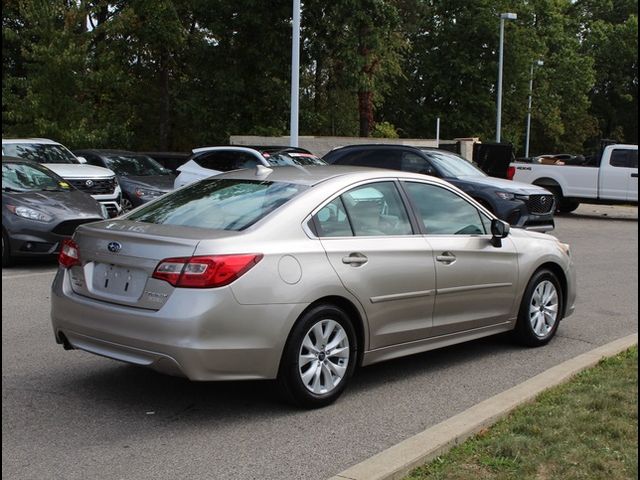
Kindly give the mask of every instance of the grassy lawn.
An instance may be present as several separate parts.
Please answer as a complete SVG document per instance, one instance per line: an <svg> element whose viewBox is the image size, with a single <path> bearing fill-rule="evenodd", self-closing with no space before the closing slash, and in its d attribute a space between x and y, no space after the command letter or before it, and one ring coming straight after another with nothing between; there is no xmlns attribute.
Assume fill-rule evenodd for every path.
<svg viewBox="0 0 640 480"><path fill-rule="evenodd" d="M511 415L428 464L413 471L405 480L464 479L601 479L612 480L638 478L638 352L636 346L617 356L600 362L597 366L581 373L568 383L552 389L540 395L536 401L516 409Z"/></svg>

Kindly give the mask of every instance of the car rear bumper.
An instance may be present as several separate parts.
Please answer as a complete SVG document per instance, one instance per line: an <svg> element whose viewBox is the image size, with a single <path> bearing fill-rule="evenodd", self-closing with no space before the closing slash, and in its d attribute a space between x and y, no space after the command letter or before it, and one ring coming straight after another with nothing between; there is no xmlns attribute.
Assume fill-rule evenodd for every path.
<svg viewBox="0 0 640 480"><path fill-rule="evenodd" d="M72 291L67 270L59 269L52 287L52 301L51 318L56 341L70 347L133 364L145 366L167 374L180 375L198 381L256 379L271 379L277 376L281 355L291 327L307 305L302 304L242 305L237 302L229 288L205 290L177 288L160 310L155 311L112 304L80 296Z"/></svg>

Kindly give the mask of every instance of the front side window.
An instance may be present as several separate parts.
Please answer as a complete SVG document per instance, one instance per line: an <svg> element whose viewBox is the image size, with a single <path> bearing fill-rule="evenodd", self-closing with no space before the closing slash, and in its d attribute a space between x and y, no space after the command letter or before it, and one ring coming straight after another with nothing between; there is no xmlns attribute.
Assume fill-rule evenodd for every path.
<svg viewBox="0 0 640 480"><path fill-rule="evenodd" d="M490 224L490 220L482 216L478 209L461 197L446 189L435 185L415 182L405 182L404 186L409 197L427 234L442 235L475 235L487 233L486 226Z"/></svg>
<svg viewBox="0 0 640 480"><path fill-rule="evenodd" d="M473 164L462 157L450 152L445 152L434 150L423 150L435 167L441 172L444 177L458 177L462 176L483 177L487 176L485 173Z"/></svg>
<svg viewBox="0 0 640 480"><path fill-rule="evenodd" d="M13 156L34 161L39 163L62 164L80 164L71 152L61 145L51 144L17 144L8 143L2 145L3 155Z"/></svg>
<svg viewBox="0 0 640 480"><path fill-rule="evenodd" d="M278 182L251 180L219 179L212 178L197 183L163 197L159 200L124 217L128 220L150 223L223 230L239 231L249 227L309 187L302 185Z"/></svg>

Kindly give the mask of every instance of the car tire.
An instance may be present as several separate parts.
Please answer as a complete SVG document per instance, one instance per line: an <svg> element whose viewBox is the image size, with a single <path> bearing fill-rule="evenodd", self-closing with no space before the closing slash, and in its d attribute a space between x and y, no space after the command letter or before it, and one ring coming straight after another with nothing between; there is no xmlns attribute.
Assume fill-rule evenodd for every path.
<svg viewBox="0 0 640 480"><path fill-rule="evenodd" d="M121 206L123 213L127 212L133 209L134 208L133 204L129 198L125 196L123 196L121 202Z"/></svg>
<svg viewBox="0 0 640 480"><path fill-rule="evenodd" d="M10 245L9 239L7 234L3 228L2 233L2 267L8 267L13 264L13 260L11 256Z"/></svg>
<svg viewBox="0 0 640 480"><path fill-rule="evenodd" d="M355 368L357 356L357 340L352 322L343 310L331 305L319 305L304 313L296 323L290 334L283 353L278 379L281 391L286 399L299 406L306 408L319 408L331 404L342 394Z"/></svg>
<svg viewBox="0 0 640 480"><path fill-rule="evenodd" d="M580 204L578 201L568 199L564 199L558 204L557 211L560 213L570 213L574 211L578 208Z"/></svg>
<svg viewBox="0 0 640 480"><path fill-rule="evenodd" d="M545 345L552 339L556 332L563 313L563 293L559 281L554 273L546 269L541 269L536 272L529 281L522 300L514 333L516 340L523 345L534 347Z"/></svg>

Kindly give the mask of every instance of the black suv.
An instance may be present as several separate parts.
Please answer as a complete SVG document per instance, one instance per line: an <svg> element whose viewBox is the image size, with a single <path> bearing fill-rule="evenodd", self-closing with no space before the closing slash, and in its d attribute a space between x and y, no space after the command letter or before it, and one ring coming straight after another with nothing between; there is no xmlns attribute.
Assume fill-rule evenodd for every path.
<svg viewBox="0 0 640 480"><path fill-rule="evenodd" d="M548 231L554 229L554 195L546 189L537 186L488 176L473 164L457 154L441 149L417 147L402 145L365 144L339 147L327 153L323 158L328 164L374 167L413 172L442 178L459 188L477 201L499 218L509 222L512 226L541 231Z"/></svg>

